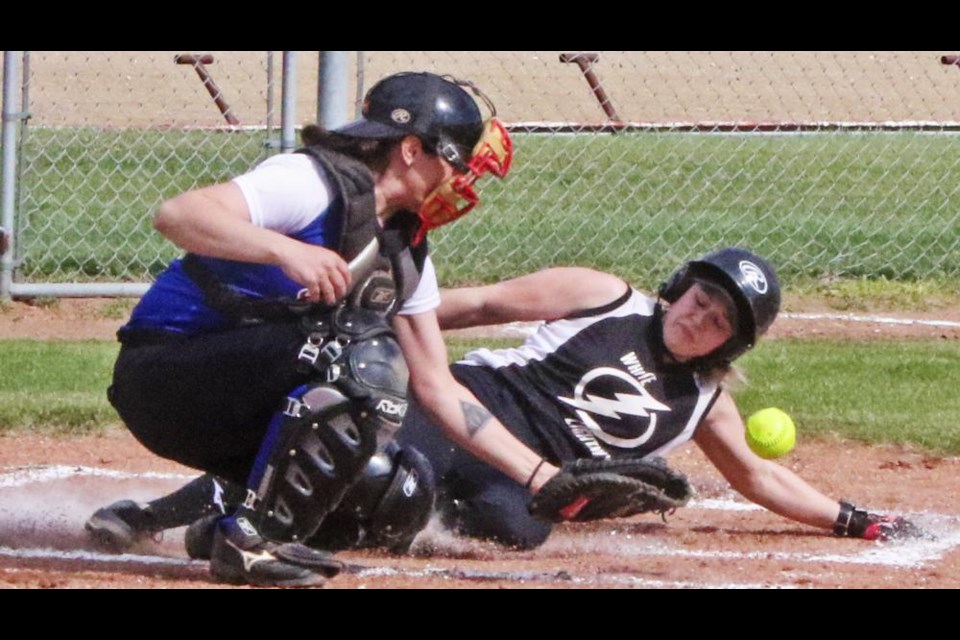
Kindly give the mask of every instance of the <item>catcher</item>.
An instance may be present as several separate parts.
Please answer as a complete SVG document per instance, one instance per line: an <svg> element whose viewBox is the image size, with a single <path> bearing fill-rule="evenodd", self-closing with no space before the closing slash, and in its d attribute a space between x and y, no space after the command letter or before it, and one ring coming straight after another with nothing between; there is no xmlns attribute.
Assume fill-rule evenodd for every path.
<svg viewBox="0 0 960 640"><path fill-rule="evenodd" d="M273 156L232 181L192 190L165 201L156 212L155 227L187 253L161 273L118 333L121 344L108 397L135 438L156 454L222 477L245 489L243 500L214 526L210 568L214 579L234 583L300 586L321 584L343 566L329 554L305 545L373 459L395 467L404 492L418 492L418 456L387 447L406 410L408 386L450 436L518 477L528 475L539 458L495 424L476 436L476 414L485 410L449 375L446 353L434 309L440 303L437 281L424 238L428 231L468 212L478 201L477 182L486 175L505 177L513 154L510 140L491 103L473 84L430 73L398 73L380 80L365 96L362 117L334 131L305 130L302 152ZM96 514L90 531L111 535L128 512Z"/></svg>
<svg viewBox="0 0 960 640"><path fill-rule="evenodd" d="M904 518L883 516L826 497L786 468L756 456L746 444L740 413L723 385L735 359L751 348L777 317L781 292L774 270L758 256L739 248L725 248L685 264L660 287L658 299L646 296L612 275L582 268L554 268L488 286L443 291L438 317L443 328L450 329L517 321L547 321L520 347L502 350L476 350L451 367L454 376L478 398L487 411L478 411L470 422L481 434L487 422L496 420L542 458L525 478L506 474L443 436L419 403L411 402L398 437L399 446L425 454L438 483L438 509L448 525L464 535L492 539L517 548L534 548L546 540L554 522L623 517L648 511L665 512L686 504L691 490L683 475L670 469L660 458L692 438L739 493L780 515L845 536L873 539L919 534ZM374 463L309 543L328 550L350 546L385 546L402 552L422 523L430 502L394 489L400 482L384 482L381 466ZM122 542L163 527L184 524L210 508L210 477L202 477L178 492L144 506L130 503L122 522L109 507L101 511L105 519L122 523ZM188 528L188 552L201 558L209 553L211 518Z"/></svg>

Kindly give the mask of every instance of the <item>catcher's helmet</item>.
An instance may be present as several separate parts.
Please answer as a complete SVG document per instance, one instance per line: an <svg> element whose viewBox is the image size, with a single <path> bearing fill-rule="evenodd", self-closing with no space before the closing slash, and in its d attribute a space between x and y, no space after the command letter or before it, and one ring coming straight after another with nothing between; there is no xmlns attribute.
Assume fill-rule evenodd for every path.
<svg viewBox="0 0 960 640"><path fill-rule="evenodd" d="M330 514L309 542L311 546L332 551L348 548L365 548L380 547L396 553L405 553L418 533L426 526L433 509L436 494L432 468L428 460L415 448L392 442L371 458L361 476L347 492L335 511Z"/></svg>
<svg viewBox="0 0 960 640"><path fill-rule="evenodd" d="M713 365L731 362L751 348L773 323L779 311L781 296L780 284L777 276L771 265L758 256L742 248L728 247L710 253L697 260L688 262L670 277L659 289L660 298L668 302L675 302L698 279L718 284L730 294L736 305L738 313L738 321L735 333L725 344L701 360Z"/></svg>
<svg viewBox="0 0 960 640"><path fill-rule="evenodd" d="M431 73L404 72L389 76L375 84L365 96L361 118L337 129L338 133L350 136L370 138L395 138L410 134L415 135L423 141L425 147L444 158L460 171L465 171L474 149L484 131L484 121L477 103L463 87L468 85Z"/></svg>

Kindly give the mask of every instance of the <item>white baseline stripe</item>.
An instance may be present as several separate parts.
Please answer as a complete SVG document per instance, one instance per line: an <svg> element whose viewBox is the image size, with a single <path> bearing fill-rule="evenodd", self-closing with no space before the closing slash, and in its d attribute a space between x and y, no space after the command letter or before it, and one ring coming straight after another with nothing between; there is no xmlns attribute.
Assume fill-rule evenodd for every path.
<svg viewBox="0 0 960 640"><path fill-rule="evenodd" d="M48 482L81 476L123 479L177 479L188 480L197 476L173 473L147 472L136 473L78 466L53 465L12 469L0 474L0 488L19 487L30 484Z"/></svg>
<svg viewBox="0 0 960 640"><path fill-rule="evenodd" d="M499 572L495 571L442 569L405 570L389 567L363 568L355 574L362 578L367 577L375 578L379 577L398 576L409 578L449 577L454 579L479 580L497 580L513 582L545 582L562 584L607 586L614 585L639 586L650 588L741 589L751 589L770 588L769 584L737 583L711 583L653 580L622 573L605 574L593 576L580 576L564 572L555 573L543 572ZM785 588L795 588L789 585Z"/></svg>
<svg viewBox="0 0 960 640"><path fill-rule="evenodd" d="M764 511L763 507L749 502L743 502L726 499L706 499L704 500L694 500L690 502L687 508L694 508L729 511Z"/></svg>
<svg viewBox="0 0 960 640"><path fill-rule="evenodd" d="M178 558L132 554L108 554L78 550L58 550L46 548L34 548L16 549L8 547L0 546L0 557L27 559L58 560L84 561L106 564L129 564L158 565L174 567L189 566L204 566L207 562Z"/></svg>
<svg viewBox="0 0 960 640"><path fill-rule="evenodd" d="M442 577L469 580L499 580L509 582L540 582L606 586L617 585L636 586L652 588L700 588L747 589L770 588L770 585L747 583L711 583L652 580L621 573L592 576L580 576L563 572L559 573L539 572L506 572L433 568L421 570L407 570L390 567L372 567L358 569L354 574L361 578L400 577L408 579ZM82 551L65 551L49 549L15 549L0 546L0 557L27 559L78 561L99 563L107 565L134 564L148 566L187 567L194 566L201 567L206 566L206 562L185 559L131 554L113 555Z"/></svg>
<svg viewBox="0 0 960 640"><path fill-rule="evenodd" d="M789 561L799 563L819 563L852 564L912 568L940 560L944 554L960 544L960 532L955 532L932 541L928 540L876 543L866 550L848 555L800 553L768 551L746 552L679 549L666 546L652 547L640 544L634 545L618 543L618 553L625 556L679 557L683 558L731 560L735 561L750 560L768 560ZM851 545L869 544L862 541L850 540Z"/></svg>
<svg viewBox="0 0 960 640"><path fill-rule="evenodd" d="M944 320L930 320L903 318L896 318L874 315L868 315L864 316L852 314L838 313L782 313L779 317L798 320L835 320L848 322L889 324L894 325L915 325L954 328L960 328L960 322Z"/></svg>
<svg viewBox="0 0 960 640"><path fill-rule="evenodd" d="M930 320L922 319L898 318L876 315L859 315L847 313L799 313L783 312L778 317L794 320L806 321L829 320L857 323L875 323L893 325L904 325L909 326L916 325L949 328L960 328L960 322L935 319ZM533 334L541 323L537 322L514 322L490 327L490 334L508 337L526 337Z"/></svg>

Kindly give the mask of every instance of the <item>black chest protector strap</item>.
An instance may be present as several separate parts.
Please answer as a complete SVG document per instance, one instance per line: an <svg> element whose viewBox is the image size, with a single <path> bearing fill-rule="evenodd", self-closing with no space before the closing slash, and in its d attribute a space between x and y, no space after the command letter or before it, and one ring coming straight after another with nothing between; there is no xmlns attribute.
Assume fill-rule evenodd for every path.
<svg viewBox="0 0 960 640"><path fill-rule="evenodd" d="M337 252L348 262L358 255L376 235L379 228L376 213L373 174L363 163L344 155L330 151L318 146L311 146L296 151L310 156L320 164L336 191L334 198L338 196L343 199L343 213L337 235L339 239Z"/></svg>
<svg viewBox="0 0 960 640"><path fill-rule="evenodd" d="M381 259L373 271L391 270L396 284L396 298L398 302L410 298L418 285L428 250L426 240L416 247L411 245L421 223L418 216L408 211L400 211L391 216L382 229L378 222L375 209L374 179L369 169L357 160L327 150L316 145L297 151L309 155L316 160L336 184L345 201L339 236L338 252L349 262L361 253L375 237L379 242ZM355 286L361 284L371 274L359 274ZM397 305L390 311L396 311Z"/></svg>

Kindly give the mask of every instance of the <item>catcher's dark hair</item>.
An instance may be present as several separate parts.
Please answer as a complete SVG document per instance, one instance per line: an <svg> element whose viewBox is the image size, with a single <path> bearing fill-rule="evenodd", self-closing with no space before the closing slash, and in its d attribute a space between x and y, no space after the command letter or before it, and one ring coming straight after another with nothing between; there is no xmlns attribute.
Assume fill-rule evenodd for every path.
<svg viewBox="0 0 960 640"><path fill-rule="evenodd" d="M317 146L349 156L361 162L374 172L381 172L388 166L390 153L395 146L402 140L402 136L394 138L363 138L344 135L340 133L327 130L317 124L308 124L301 130L301 140L305 146Z"/></svg>

